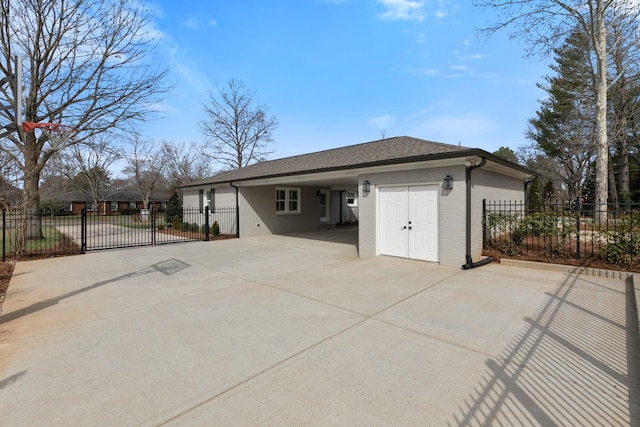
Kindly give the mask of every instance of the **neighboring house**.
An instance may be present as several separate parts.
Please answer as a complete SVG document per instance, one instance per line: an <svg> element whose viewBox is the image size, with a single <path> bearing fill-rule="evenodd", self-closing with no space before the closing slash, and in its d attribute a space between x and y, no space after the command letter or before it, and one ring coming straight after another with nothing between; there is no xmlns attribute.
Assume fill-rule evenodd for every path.
<svg viewBox="0 0 640 427"><path fill-rule="evenodd" d="M140 209L144 207L141 195L138 191L116 191L108 193L101 197L102 200L96 210L94 209L91 196L89 192L81 190L77 190L55 196L54 199L58 200L64 203L63 211L68 214L73 214L80 215L83 208L88 212L103 215L114 215L119 214L122 209ZM160 192L152 193L150 200L150 208L159 209L165 209L169 197L169 193Z"/></svg>
<svg viewBox="0 0 640 427"><path fill-rule="evenodd" d="M361 257L388 255L437 262L444 265L470 267L482 254L482 200L524 200L526 184L536 177L534 172L482 150L434 142L408 137L397 137L377 141L258 163L191 183L182 187L184 207L203 207L207 205L214 214L217 206L237 206L240 237L270 234L280 234L316 229L323 225L358 222L358 250Z"/></svg>
<svg viewBox="0 0 640 427"><path fill-rule="evenodd" d="M0 209L8 209L15 208L21 206L23 194L21 189L13 185L4 179L0 178Z"/></svg>

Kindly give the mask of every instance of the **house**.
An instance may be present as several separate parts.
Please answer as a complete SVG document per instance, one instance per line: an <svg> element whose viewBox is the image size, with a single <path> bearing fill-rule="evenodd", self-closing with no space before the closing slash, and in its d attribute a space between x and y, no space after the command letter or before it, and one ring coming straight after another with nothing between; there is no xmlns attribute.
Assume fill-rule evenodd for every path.
<svg viewBox="0 0 640 427"><path fill-rule="evenodd" d="M534 172L480 149L463 147L403 136L258 163L240 169L223 172L209 178L182 186L184 207L209 207L212 213L217 206L237 206L240 237L286 233L317 229L324 225L358 221L358 250L361 257L387 255L436 262L442 265L472 267L482 252L482 199L524 200L526 184L535 178Z"/></svg>
<svg viewBox="0 0 640 427"><path fill-rule="evenodd" d="M9 209L19 207L22 203L22 199L23 195L22 190L8 181L0 177L0 209Z"/></svg>
<svg viewBox="0 0 640 427"><path fill-rule="evenodd" d="M142 197L139 191L129 191L125 190L109 192L101 196L101 200L98 206L94 208L91 195L87 190L76 190L55 196L54 199L62 202L64 205L63 212L69 214L80 215L84 208L90 213L105 215L116 215L127 209L140 209L144 208ZM164 209L169 198L169 194L162 192L155 192L151 195L149 208L160 209Z"/></svg>

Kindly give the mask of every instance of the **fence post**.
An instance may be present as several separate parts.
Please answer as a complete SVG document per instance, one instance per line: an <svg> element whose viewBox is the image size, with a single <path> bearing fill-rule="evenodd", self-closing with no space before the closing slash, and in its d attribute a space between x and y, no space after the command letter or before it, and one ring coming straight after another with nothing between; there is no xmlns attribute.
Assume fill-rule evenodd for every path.
<svg viewBox="0 0 640 427"><path fill-rule="evenodd" d="M483 199L482 204L482 239L483 249L487 250L487 239L486 208L486 199Z"/></svg>
<svg viewBox="0 0 640 427"><path fill-rule="evenodd" d="M576 197L576 227L577 231L576 250L576 259L580 259L581 257L580 236L580 210L581 212L580 199Z"/></svg>
<svg viewBox="0 0 640 427"><path fill-rule="evenodd" d="M86 210L84 207L81 211L81 244L80 253L85 255L87 243L86 245L86 239L87 235L86 230L87 225Z"/></svg>
<svg viewBox="0 0 640 427"><path fill-rule="evenodd" d="M205 215L204 228L204 241L208 241L210 240L210 236L209 215L209 206L205 206L204 215Z"/></svg>
<svg viewBox="0 0 640 427"><path fill-rule="evenodd" d="M153 205L151 205L150 210L151 220L152 246L156 246L156 222L155 213L156 215L155 209Z"/></svg>
<svg viewBox="0 0 640 427"><path fill-rule="evenodd" d="M6 262L6 210L4 207L2 210L2 242L3 240L2 247L2 262Z"/></svg>

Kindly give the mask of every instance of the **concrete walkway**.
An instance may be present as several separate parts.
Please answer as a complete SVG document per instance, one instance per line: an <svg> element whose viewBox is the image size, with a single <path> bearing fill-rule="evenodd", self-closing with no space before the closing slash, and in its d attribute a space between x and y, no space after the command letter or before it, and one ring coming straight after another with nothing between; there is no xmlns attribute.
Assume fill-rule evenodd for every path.
<svg viewBox="0 0 640 427"><path fill-rule="evenodd" d="M2 426L275 425L630 425L637 422L638 389L628 378L637 376L636 354L626 351L633 343L628 326L625 281L492 264L468 271L394 258L359 259L349 240L322 241L318 235L279 236L149 247L18 263L0 318L0 418Z"/></svg>

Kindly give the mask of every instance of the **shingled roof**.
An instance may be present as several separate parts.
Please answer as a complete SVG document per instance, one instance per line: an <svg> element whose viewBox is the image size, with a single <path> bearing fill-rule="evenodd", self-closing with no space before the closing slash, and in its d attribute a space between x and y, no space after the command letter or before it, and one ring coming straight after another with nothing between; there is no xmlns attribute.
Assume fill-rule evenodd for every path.
<svg viewBox="0 0 640 427"><path fill-rule="evenodd" d="M405 136L401 136L365 143L285 158L261 162L238 169L220 173L211 177L190 183L183 187L274 177L348 169L353 169L371 166L396 163L404 163L434 159L449 158L483 154L491 155L482 150L430 141Z"/></svg>

